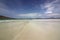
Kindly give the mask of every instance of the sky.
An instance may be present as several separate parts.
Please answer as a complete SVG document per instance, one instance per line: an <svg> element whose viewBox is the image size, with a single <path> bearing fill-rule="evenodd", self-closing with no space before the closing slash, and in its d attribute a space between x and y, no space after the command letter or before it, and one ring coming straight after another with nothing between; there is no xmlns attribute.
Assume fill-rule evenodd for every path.
<svg viewBox="0 0 60 40"><path fill-rule="evenodd" d="M56 18L60 17L60 0L0 0L0 15L6 16L14 18L48 18L52 17Z"/></svg>

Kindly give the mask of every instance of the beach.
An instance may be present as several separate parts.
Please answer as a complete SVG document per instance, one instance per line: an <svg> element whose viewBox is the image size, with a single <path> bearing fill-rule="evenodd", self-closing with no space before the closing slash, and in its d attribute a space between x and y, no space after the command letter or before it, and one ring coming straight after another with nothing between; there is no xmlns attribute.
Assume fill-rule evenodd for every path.
<svg viewBox="0 0 60 40"><path fill-rule="evenodd" d="M60 19L35 19L37 20L33 19L35 20L0 20L0 40L60 40Z"/></svg>

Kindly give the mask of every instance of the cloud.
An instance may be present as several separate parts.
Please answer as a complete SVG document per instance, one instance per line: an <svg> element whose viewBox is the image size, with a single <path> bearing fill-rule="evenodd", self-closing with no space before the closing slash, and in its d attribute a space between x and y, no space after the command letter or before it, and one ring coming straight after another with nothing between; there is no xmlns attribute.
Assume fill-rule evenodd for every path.
<svg viewBox="0 0 60 40"><path fill-rule="evenodd" d="M3 3L0 2L0 12L3 12L8 13L9 11L8 6Z"/></svg>
<svg viewBox="0 0 60 40"><path fill-rule="evenodd" d="M42 5L41 6L41 7L43 10L46 9L43 15L49 17L55 17L60 16L60 10L59 12L60 8L60 2L59 4L60 1L59 0L55 0L51 2L47 2Z"/></svg>
<svg viewBox="0 0 60 40"><path fill-rule="evenodd" d="M24 14L24 12L19 12L20 10L19 9L21 9L21 11L24 10L24 9L19 8L20 6L22 6L22 3L17 3L18 1L17 2L15 1L16 3L19 4L16 7L18 7L18 8L16 8L16 10L13 9L11 9L5 4L6 3L0 2L0 15L6 15L6 16L10 16L10 17L16 17L16 18L46 18L46 17L60 17L60 1L59 0L55 0L51 2L46 2L44 4L40 4L41 5L41 9L39 8L40 6L39 5L35 5L37 11L40 11L40 13L37 12L36 13L32 11L32 13L27 13L27 10L26 13ZM39 10L37 10L38 8ZM46 9L45 11L44 9ZM44 10L43 12L42 10ZM14 4L14 3L13 4ZM20 5L19 5L20 4ZM12 6L12 5L11 5ZM14 6L13 6L14 7ZM18 9L19 8L19 9ZM41 10L42 9L42 10ZM40 11L41 10L41 11Z"/></svg>
<svg viewBox="0 0 60 40"><path fill-rule="evenodd" d="M51 17L55 17L60 16L60 14L56 13L48 13L50 14L45 14L46 16Z"/></svg>
<svg viewBox="0 0 60 40"><path fill-rule="evenodd" d="M52 4L47 3L45 6L46 10L47 9L45 13L53 13L54 6L53 8Z"/></svg>
<svg viewBox="0 0 60 40"><path fill-rule="evenodd" d="M4 15L8 13L9 13L8 7L3 3L0 2L0 15Z"/></svg>
<svg viewBox="0 0 60 40"><path fill-rule="evenodd" d="M5 3L0 2L0 15L9 16L7 17L12 17L16 16L16 12L14 10L10 10L7 5L3 4Z"/></svg>
<svg viewBox="0 0 60 40"><path fill-rule="evenodd" d="M23 18L38 18L42 16L42 14L38 13L25 13L27 14L22 14L16 15Z"/></svg>

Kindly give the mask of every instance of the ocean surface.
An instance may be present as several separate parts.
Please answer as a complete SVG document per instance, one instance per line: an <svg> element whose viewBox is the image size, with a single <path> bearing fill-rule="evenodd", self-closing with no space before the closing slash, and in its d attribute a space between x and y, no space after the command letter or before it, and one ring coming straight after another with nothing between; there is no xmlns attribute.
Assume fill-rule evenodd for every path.
<svg viewBox="0 0 60 40"><path fill-rule="evenodd" d="M60 40L60 19L34 19L32 20L0 20L0 40Z"/></svg>

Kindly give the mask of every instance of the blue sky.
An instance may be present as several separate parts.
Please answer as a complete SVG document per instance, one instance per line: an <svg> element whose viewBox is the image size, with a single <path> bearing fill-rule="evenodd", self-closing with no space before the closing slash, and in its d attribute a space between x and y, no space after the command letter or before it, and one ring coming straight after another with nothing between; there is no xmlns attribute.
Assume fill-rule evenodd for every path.
<svg viewBox="0 0 60 40"><path fill-rule="evenodd" d="M2 15L15 18L48 18L53 17L57 18L60 17L60 0L0 0L0 15Z"/></svg>

